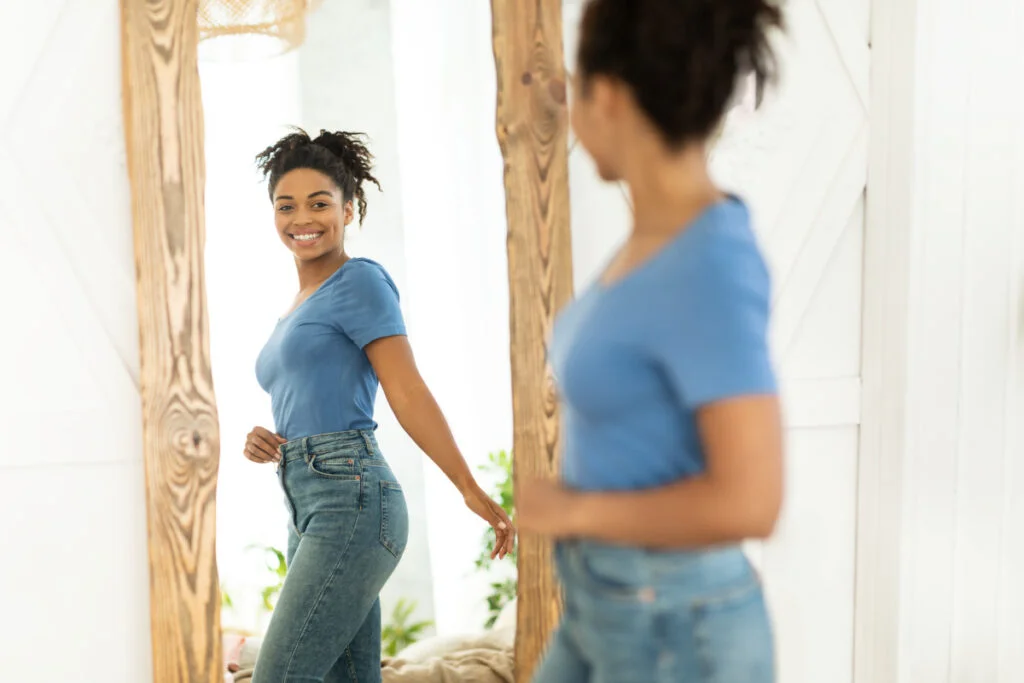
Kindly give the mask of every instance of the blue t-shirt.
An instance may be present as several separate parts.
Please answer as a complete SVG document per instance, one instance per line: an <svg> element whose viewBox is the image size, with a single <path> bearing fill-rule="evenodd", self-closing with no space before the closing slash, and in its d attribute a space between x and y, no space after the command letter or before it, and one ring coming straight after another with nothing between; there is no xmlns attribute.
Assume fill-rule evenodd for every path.
<svg viewBox="0 0 1024 683"><path fill-rule="evenodd" d="M769 274L750 225L749 213L741 200L730 198L713 205L651 259L608 287L597 281L557 317L549 355L562 403L563 437L563 476L567 485L578 490L634 490L662 485L703 472L705 460L696 425L696 411L702 406L735 396L775 394L777 390L767 339L770 297Z"/></svg>
<svg viewBox="0 0 1024 683"><path fill-rule="evenodd" d="M290 440L319 434L357 429L376 429L373 410L379 384L378 379L363 349L372 341L385 337L406 334L396 286L382 266L368 259L351 258L290 314L280 320L257 359L256 374L261 387L270 394L276 432Z"/></svg>

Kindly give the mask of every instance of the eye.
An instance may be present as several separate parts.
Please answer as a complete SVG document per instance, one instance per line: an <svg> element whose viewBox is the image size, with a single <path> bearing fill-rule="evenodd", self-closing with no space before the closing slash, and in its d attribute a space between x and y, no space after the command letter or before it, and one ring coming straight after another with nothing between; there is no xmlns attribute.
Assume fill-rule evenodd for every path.
<svg viewBox="0 0 1024 683"><path fill-rule="evenodd" d="M278 206L278 211L281 212L286 212L291 210L293 206L289 205L282 205Z"/></svg>
<svg viewBox="0 0 1024 683"><path fill-rule="evenodd" d="M318 201L313 204L313 207L317 209L322 209L327 207L328 205L327 203L322 201Z"/></svg>

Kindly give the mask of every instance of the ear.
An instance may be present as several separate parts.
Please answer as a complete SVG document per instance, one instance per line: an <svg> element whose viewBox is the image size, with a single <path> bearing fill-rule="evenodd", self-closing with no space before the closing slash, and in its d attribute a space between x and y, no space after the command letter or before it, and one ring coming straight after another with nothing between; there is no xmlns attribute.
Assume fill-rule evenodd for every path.
<svg viewBox="0 0 1024 683"><path fill-rule="evenodd" d="M349 200L343 203L343 225L348 226L353 220L355 215L354 204L354 200Z"/></svg>
<svg viewBox="0 0 1024 683"><path fill-rule="evenodd" d="M590 98L594 110L604 119L615 119L619 117L627 94L625 86L619 81L603 75L593 75L588 85Z"/></svg>

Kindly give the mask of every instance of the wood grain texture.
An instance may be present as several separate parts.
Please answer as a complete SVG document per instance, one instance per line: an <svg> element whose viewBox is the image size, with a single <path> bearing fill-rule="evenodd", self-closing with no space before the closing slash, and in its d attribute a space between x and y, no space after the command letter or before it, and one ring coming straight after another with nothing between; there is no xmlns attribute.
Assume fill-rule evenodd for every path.
<svg viewBox="0 0 1024 683"><path fill-rule="evenodd" d="M568 120L560 0L492 0L493 42L497 74L497 135L504 159L508 237L512 387L514 422L514 471L517 484L525 476L556 476L558 468L559 424L555 390L546 359L546 347L555 314L572 297L572 274L568 171ZM518 572L519 597L516 642L516 680L525 683L530 677L559 618L559 588L554 575L550 543L525 535L521 540Z"/></svg>
<svg viewBox="0 0 1024 683"><path fill-rule="evenodd" d="M218 425L212 381L203 264L204 242L204 189L203 120L197 60L197 0L121 0L123 103L132 198L141 356L141 387L143 410L143 439L147 500L154 683L214 683L222 680L219 586L215 554L215 498L219 452Z"/></svg>

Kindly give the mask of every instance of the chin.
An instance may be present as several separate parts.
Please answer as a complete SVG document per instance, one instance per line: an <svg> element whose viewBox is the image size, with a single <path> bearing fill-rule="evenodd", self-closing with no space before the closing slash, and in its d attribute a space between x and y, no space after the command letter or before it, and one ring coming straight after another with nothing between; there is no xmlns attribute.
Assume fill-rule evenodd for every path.
<svg viewBox="0 0 1024 683"><path fill-rule="evenodd" d="M622 178L618 173L598 164L597 170L600 178L606 182L614 182L618 181Z"/></svg>
<svg viewBox="0 0 1024 683"><path fill-rule="evenodd" d="M315 261L323 256L323 253L310 253L307 251L291 250L292 255L297 261L308 262Z"/></svg>

